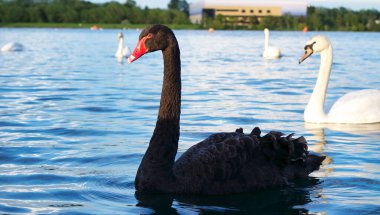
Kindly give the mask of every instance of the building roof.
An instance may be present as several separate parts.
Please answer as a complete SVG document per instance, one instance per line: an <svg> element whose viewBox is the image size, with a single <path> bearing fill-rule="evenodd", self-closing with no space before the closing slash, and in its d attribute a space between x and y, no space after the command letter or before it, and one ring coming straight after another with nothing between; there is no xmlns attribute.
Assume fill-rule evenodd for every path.
<svg viewBox="0 0 380 215"><path fill-rule="evenodd" d="M218 6L229 6L227 7L236 6L248 7L271 6L277 6L281 8L283 14L288 13L299 16L302 15L306 15L307 6L307 2L302 0L273 0L269 1L261 0L200 0L202 1L195 2L190 4L190 15L198 14L202 13L202 8L210 8Z"/></svg>

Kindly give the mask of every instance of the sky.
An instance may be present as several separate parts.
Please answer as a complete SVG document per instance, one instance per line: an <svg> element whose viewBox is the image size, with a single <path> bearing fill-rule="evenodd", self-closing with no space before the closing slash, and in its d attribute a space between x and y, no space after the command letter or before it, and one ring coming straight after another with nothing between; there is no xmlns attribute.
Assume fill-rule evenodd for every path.
<svg viewBox="0 0 380 215"><path fill-rule="evenodd" d="M308 3L313 6L319 6L331 8L340 7L342 6L348 8L355 10L366 9L376 9L380 11L380 0L304 0ZM148 6L150 8L167 8L168 2L171 0L135 0L137 4L138 5L142 7ZM90 0L90 1L98 3L103 3L111 0ZM187 0L188 3L196 2L200 0ZM122 3L126 2L126 0L116 0ZM290 1L288 0L283 0L286 1ZM296 1L298 0L294 0L292 1ZM270 2L269 0L267 1Z"/></svg>

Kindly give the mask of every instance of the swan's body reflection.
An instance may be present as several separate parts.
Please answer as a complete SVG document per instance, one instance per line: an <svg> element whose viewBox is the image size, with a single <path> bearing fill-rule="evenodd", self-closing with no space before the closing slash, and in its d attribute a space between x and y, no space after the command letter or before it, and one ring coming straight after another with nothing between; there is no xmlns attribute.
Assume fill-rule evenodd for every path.
<svg viewBox="0 0 380 215"><path fill-rule="evenodd" d="M323 153L324 149L330 145L328 143L330 139L328 136L326 137L325 133L329 133L330 131L334 131L334 138L348 138L351 140L346 142L349 143L356 142L358 143L367 141L368 137L374 138L380 140L380 123L366 124L323 124L309 123L305 123L305 129L313 135L307 139L310 140L314 140L315 144L310 146L310 150L320 153ZM315 176L322 177L326 177L330 173L335 169L325 165L333 163L333 158L327 155L323 163L325 167L313 175ZM357 146L360 147L360 145Z"/></svg>
<svg viewBox="0 0 380 215"><path fill-rule="evenodd" d="M326 128L327 129L334 131L343 132L349 134L357 135L374 136L378 138L379 138L380 130L380 123L364 124L331 124L325 123L327 124L309 123L305 123L305 128L310 131L315 132L319 130L320 131Z"/></svg>
<svg viewBox="0 0 380 215"><path fill-rule="evenodd" d="M321 193L320 180L315 178L310 178L306 180L299 180L290 186L277 189L272 189L260 191L252 193L231 195L213 195L209 196L189 195L152 194L140 194L136 193L136 197L138 201L137 206L147 208L153 210L151 214L182 214L181 209L182 208L188 212L190 210L198 214L283 214L307 214L308 210L304 208L295 206L304 205L312 201L310 197L318 198L322 197Z"/></svg>

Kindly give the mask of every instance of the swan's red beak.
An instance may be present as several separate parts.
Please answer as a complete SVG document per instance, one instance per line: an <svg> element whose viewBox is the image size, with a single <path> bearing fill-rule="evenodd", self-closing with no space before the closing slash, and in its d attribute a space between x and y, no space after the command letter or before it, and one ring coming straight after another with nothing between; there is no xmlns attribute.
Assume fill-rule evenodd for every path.
<svg viewBox="0 0 380 215"><path fill-rule="evenodd" d="M150 34L142 38L141 39L138 43L132 54L128 57L128 62L129 64L136 60L148 52L150 50L146 47L145 42L146 40L152 37Z"/></svg>

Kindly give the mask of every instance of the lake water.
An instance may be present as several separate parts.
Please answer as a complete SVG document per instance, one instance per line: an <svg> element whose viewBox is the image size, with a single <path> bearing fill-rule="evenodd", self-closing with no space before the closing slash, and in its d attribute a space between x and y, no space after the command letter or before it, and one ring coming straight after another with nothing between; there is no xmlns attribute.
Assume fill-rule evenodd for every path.
<svg viewBox="0 0 380 215"><path fill-rule="evenodd" d="M273 130L304 135L309 142L309 149L328 156L321 169L313 174L310 180L293 182L290 186L247 194L223 196L176 196L169 195L135 196L134 177L154 128L161 91L163 63L162 54L158 52L147 55L130 65L118 63L114 56L117 48L117 30L92 31L85 29L16 29L0 28L0 44L11 41L18 41L26 47L22 52L0 53L0 214L7 214L255 214L380 214L380 124L348 126L317 126L303 123L303 112L315 83L320 60L316 54L299 66L298 59L302 54L305 42L318 32L271 32L271 45L280 47L284 56L278 60L263 60L261 56L263 49L263 33L259 31L217 31L211 34L206 31L175 30L181 48L182 66L182 110L179 154L214 132L233 131L241 126L247 133L257 125L266 133ZM368 88L380 88L380 33L320 32L330 38L334 48L334 60L326 104L329 108L335 100L347 92ZM123 30L126 42L130 48L135 48L140 30Z"/></svg>

